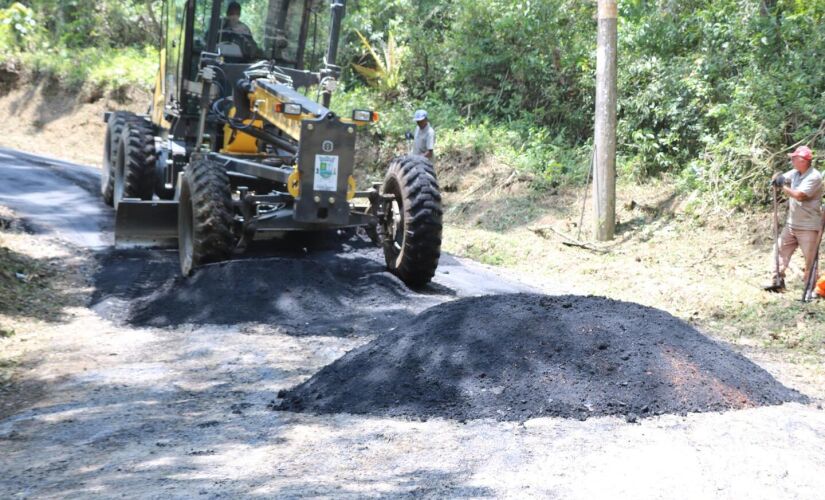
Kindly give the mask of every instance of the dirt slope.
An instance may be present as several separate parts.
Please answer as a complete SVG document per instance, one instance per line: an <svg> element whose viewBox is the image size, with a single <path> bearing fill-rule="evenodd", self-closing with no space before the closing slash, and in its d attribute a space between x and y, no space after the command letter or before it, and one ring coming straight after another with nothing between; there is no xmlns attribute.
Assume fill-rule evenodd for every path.
<svg viewBox="0 0 825 500"><path fill-rule="evenodd" d="M32 83L19 82L17 89L0 92L0 114L6 117L4 130L0 137L0 146L41 154L86 165L100 166L102 157L104 128L103 115L105 111L120 109L142 113L146 112L149 95L142 91L132 90L117 99L107 96L92 96L65 91L42 79Z"/></svg>

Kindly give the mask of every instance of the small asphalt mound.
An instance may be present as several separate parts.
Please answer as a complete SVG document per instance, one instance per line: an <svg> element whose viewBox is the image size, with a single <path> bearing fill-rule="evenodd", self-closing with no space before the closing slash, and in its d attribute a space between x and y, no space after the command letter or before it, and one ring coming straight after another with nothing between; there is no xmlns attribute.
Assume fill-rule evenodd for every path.
<svg viewBox="0 0 825 500"><path fill-rule="evenodd" d="M427 308L451 298L453 291L434 284L424 291L413 292L387 271L379 248L346 244L342 247L313 249L308 251L266 251L242 255L232 260L204 266L188 278L180 277L176 252L116 251L101 255L91 305L100 315L116 322L139 327L174 327L186 324L205 324L228 325L243 323L276 325L279 331L288 335L359 336L380 334L405 322Z"/></svg>
<svg viewBox="0 0 825 500"><path fill-rule="evenodd" d="M655 415L721 411L807 400L803 395L780 384L761 368L725 346L711 340L686 323L662 311L641 305L595 297L514 294L463 299L435 306L395 330L345 355L305 382L284 393L278 410L323 414L342 413L421 418L439 417L461 420L487 418L510 422L545 416L583 419L614 414L630 421Z"/></svg>

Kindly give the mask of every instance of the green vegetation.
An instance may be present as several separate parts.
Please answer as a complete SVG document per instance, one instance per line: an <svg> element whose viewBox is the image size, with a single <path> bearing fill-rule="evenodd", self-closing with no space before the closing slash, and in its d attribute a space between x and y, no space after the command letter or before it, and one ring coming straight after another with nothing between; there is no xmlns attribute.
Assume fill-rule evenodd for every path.
<svg viewBox="0 0 825 500"><path fill-rule="evenodd" d="M25 5L0 1L0 63L14 62L35 76L50 77L71 90L86 85L105 91L116 90L130 86L150 87L157 69L158 53L152 42L157 34L156 22L148 6L153 6L153 2L138 1L122 2L106 1L94 3L66 2L55 0L36 0Z"/></svg>
<svg viewBox="0 0 825 500"><path fill-rule="evenodd" d="M536 175L538 187L584 179L590 164L595 67L595 2L575 0L451 0L349 0L340 61L344 68L343 89L335 105L343 110L369 105L381 111L382 120L370 133L393 146L403 143L403 132L412 128L409 116L418 107L426 107L438 132L438 152L444 159L457 149L495 156L496 161ZM825 72L818 67L825 41L825 0L684 0L622 0L620 6L619 89L619 174L640 181L666 173L679 178L683 190L704 192L731 206L763 201L765 176L786 164L785 152L799 142L825 149L821 116L825 116ZM0 59L17 61L38 74L51 75L69 85L91 84L109 89L132 84L150 86L157 59L155 48L160 10L159 0L102 0L94 3L33 0L26 5L0 0ZM310 23L310 40L323 45L327 11L324 0ZM250 24L262 22L255 15L266 0L241 0Z"/></svg>
<svg viewBox="0 0 825 500"><path fill-rule="evenodd" d="M65 48L54 52L38 52L23 54L19 59L22 64L37 75L51 77L59 81L67 88L79 88L85 84L101 90L115 90L134 85L150 90L157 68L158 52L148 47L143 49L129 48L116 49L115 48L87 48L70 50Z"/></svg>
<svg viewBox="0 0 825 500"><path fill-rule="evenodd" d="M389 33L387 43L382 43L383 47L380 57L372 45L361 32L355 30L363 47L367 50L375 67L373 68L353 63L352 67L372 86L378 89L385 100L393 97L397 97L401 86L402 69L403 61L406 51L399 48L392 33Z"/></svg>
<svg viewBox="0 0 825 500"><path fill-rule="evenodd" d="M620 2L619 90L619 173L640 181L665 173L679 174L684 189L704 191L732 206L760 201L768 171L786 166L785 151L799 141L823 148L821 117L825 112L825 73L818 66L825 40L825 0L798 1L690 0L679 2L660 0L629 0ZM447 103L461 118L461 124L432 112L443 154L444 139L451 141L452 131L482 130L496 156L517 168L530 170L550 179L581 178L589 163L595 72L595 3L572 0L549 1L397 0L363 0L348 23L378 39L391 30L400 45L410 48L402 73L406 99Z"/></svg>

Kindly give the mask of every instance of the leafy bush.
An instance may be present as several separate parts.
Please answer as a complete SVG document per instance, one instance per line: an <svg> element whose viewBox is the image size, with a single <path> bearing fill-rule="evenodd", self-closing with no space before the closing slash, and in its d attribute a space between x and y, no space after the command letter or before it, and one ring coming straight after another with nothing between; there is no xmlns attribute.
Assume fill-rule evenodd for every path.
<svg viewBox="0 0 825 500"><path fill-rule="evenodd" d="M822 96L825 91L825 74L816 67L825 36L821 21L825 8L825 1L801 2L781 1L760 3L731 0L714 1L660 2L657 9L640 0L623 3L620 76L621 100L619 134L622 144L624 173L641 178L667 171L681 171L687 185L709 192L735 205L757 201L767 192L763 185L770 170L787 166L783 151L799 141L815 145L821 134L819 120L825 110Z"/></svg>
<svg viewBox="0 0 825 500"><path fill-rule="evenodd" d="M353 67L371 86L376 87L386 100L401 95L401 70L406 52L406 47L397 44L392 33L390 32L386 43L380 40L380 55L370 42L360 31L356 31L362 45L369 55L371 60L371 67L353 63Z"/></svg>
<svg viewBox="0 0 825 500"><path fill-rule="evenodd" d="M438 157L448 157L455 154L471 153L477 156L490 155L498 162L520 171L535 174L539 186L574 181L582 182L590 166L590 144L586 143L576 148L569 148L562 136L551 137L547 128L536 126L533 120L525 119L507 124L495 123L488 118L476 121L461 116L452 106L438 99L418 101L386 101L377 89L358 86L353 86L336 94L332 102L333 110L343 116L348 116L353 109L369 108L378 111L380 120L362 131L372 141L389 152L404 147L404 132L413 131L416 126L412 119L414 110L420 108L427 109L436 132L436 147Z"/></svg>
<svg viewBox="0 0 825 500"><path fill-rule="evenodd" d="M0 51L0 61L9 60L20 62L34 75L52 78L69 88L77 88L86 85L102 90L114 90L133 85L149 88L158 68L158 54L153 45L147 45L151 40L152 11L147 9L147 1L118 2L104 1L88 5L76 2L60 2L45 0L36 0L29 6L13 3L0 10L0 44L5 50Z"/></svg>
<svg viewBox="0 0 825 500"><path fill-rule="evenodd" d="M92 47L72 50L64 48L56 51L27 53L21 55L21 60L34 74L58 80L65 88L79 88L84 85L104 91L121 89L125 87L136 86L147 90L151 88L158 66L158 52L152 48L138 49L101 49Z"/></svg>
<svg viewBox="0 0 825 500"><path fill-rule="evenodd" d="M787 167L784 152L799 142L825 148L825 128L820 117L825 116L825 72L817 66L825 41L825 0L752 2L741 0L630 0L620 3L619 34L619 88L618 159L620 174L640 181L667 172L680 174L686 189L701 190L732 205L755 202L765 197L764 180L771 170ZM595 72L595 2L564 0L553 2L513 1L362 0L348 22L350 27L380 37L391 30L410 50L401 74L413 100L448 103L452 113L465 121L455 132L494 130L496 149L515 144L506 154L516 166L553 177L578 177L589 163ZM352 40L343 53L357 54L357 41ZM444 144L443 126L438 127L440 144Z"/></svg>
<svg viewBox="0 0 825 500"><path fill-rule="evenodd" d="M43 31L38 43L53 46L63 46L73 48L83 48L91 46L132 47L155 43L159 32L158 15L161 11L161 0L128 0L124 1L104 0L89 2L74 0L29 0L26 7ZM12 9L16 4L0 0L0 8ZM35 47L26 47L28 51Z"/></svg>
<svg viewBox="0 0 825 500"><path fill-rule="evenodd" d="M35 18L35 12L30 8L20 3L16 2L5 8L0 10L0 48L4 48L7 53L12 53L24 50L31 50L35 48L43 34L43 28Z"/></svg>

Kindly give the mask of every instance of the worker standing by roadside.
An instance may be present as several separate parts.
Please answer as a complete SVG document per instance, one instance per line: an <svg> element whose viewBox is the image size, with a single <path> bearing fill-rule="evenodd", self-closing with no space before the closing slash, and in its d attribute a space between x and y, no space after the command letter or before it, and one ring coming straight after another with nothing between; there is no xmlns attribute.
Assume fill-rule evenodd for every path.
<svg viewBox="0 0 825 500"><path fill-rule="evenodd" d="M435 132L432 126L429 124L427 111L423 110L417 110L414 115L414 120L417 124L413 140L413 154L423 156L432 161L434 157Z"/></svg>
<svg viewBox="0 0 825 500"><path fill-rule="evenodd" d="M807 278L819 241L819 233L821 221L821 206L823 194L823 185L822 176L819 171L812 167L813 152L806 146L801 146L789 155L794 168L783 174L774 174L771 184L789 197L789 209L787 222L777 242L778 262L778 276L774 276L774 284L765 288L774 291L785 290L784 278L790 259L796 248L800 247L807 264L805 272Z"/></svg>

